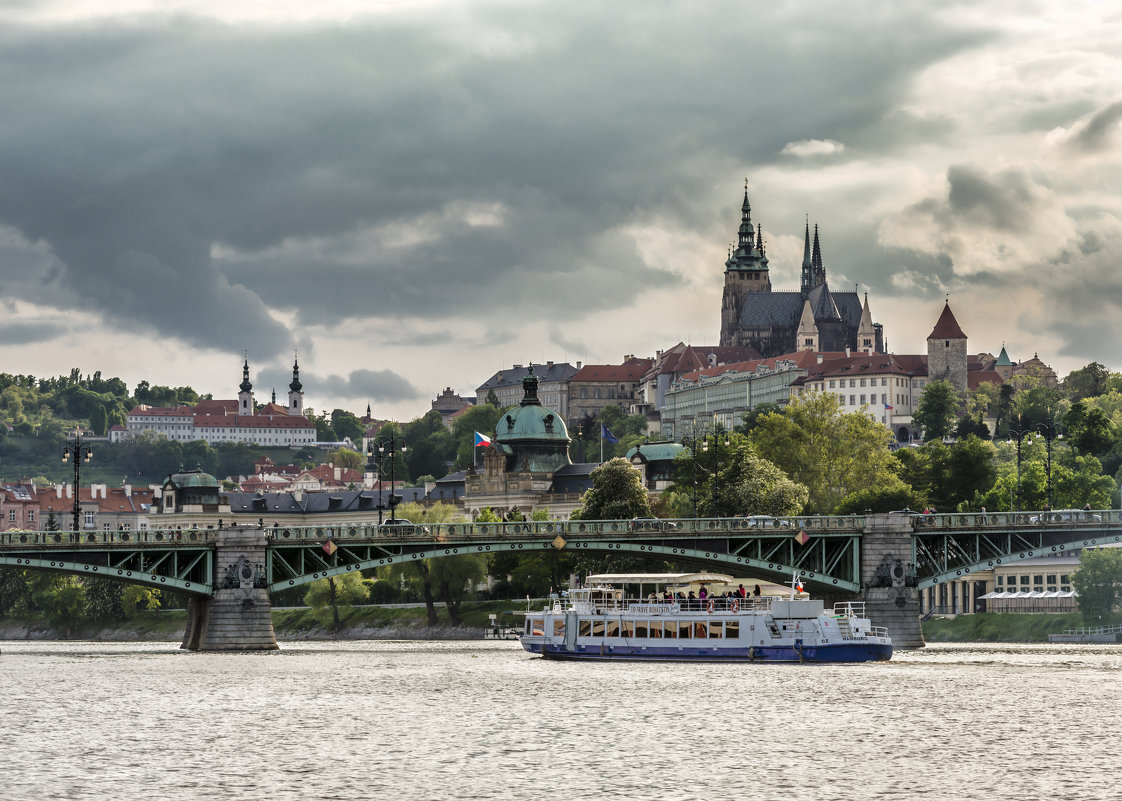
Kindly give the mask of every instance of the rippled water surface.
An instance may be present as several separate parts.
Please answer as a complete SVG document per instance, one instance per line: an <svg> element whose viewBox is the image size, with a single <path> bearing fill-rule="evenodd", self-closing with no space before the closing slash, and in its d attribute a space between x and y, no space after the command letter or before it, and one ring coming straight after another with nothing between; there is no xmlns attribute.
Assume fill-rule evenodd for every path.
<svg viewBox="0 0 1122 801"><path fill-rule="evenodd" d="M186 653L169 644L2 642L0 656L4 688L0 696L0 798L7 799L375 799L673 799L742 800L1063 798L1118 799L1122 741L1122 646L937 646L898 654L891 663L841 666L773 665L586 664L550 662L528 656L514 642L434 643L283 643L280 653L223 655Z"/></svg>

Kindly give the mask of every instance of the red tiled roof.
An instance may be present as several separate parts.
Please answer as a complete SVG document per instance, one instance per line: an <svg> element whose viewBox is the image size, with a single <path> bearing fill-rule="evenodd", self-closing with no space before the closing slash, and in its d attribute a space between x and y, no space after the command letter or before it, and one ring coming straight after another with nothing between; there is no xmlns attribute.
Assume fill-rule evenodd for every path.
<svg viewBox="0 0 1122 801"><path fill-rule="evenodd" d="M960 327L949 306L949 302L947 302L934 328L927 339L966 339L967 337Z"/></svg>
<svg viewBox="0 0 1122 801"><path fill-rule="evenodd" d="M618 365L585 365L571 378L570 382L592 381L637 382L651 366L654 359L644 358L631 358Z"/></svg>
<svg viewBox="0 0 1122 801"><path fill-rule="evenodd" d="M130 417L134 415L163 416L172 417L170 416L188 417L192 416L193 412L192 407L184 405L173 407L154 407L144 404L140 404L128 413Z"/></svg>

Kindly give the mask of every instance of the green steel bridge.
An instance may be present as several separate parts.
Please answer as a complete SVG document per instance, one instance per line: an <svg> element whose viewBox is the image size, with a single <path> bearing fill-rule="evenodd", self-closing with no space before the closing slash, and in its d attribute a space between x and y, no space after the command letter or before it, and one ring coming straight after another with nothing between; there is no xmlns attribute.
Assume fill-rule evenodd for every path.
<svg viewBox="0 0 1122 801"><path fill-rule="evenodd" d="M321 578L393 564L467 554L574 551L630 553L784 583L797 570L816 592L858 593L871 577L862 573L861 551L874 518L897 523L911 541L910 572L914 585L922 589L1016 561L1081 548L1122 542L1122 512L1115 510L1087 512L960 513L929 515L824 516L777 518L681 519L657 521L567 521L380 526L368 523L343 523L306 527L240 528L261 533L264 560L253 564L253 586L273 592L298 587ZM230 584L231 570L219 554L220 531L210 528L136 531L31 532L11 531L0 533L0 566L104 577L205 597Z"/></svg>

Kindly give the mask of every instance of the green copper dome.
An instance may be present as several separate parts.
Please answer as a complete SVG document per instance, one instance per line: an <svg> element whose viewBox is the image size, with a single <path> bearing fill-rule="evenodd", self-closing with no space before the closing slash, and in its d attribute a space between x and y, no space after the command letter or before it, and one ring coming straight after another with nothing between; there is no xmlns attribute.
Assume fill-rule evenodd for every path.
<svg viewBox="0 0 1122 801"><path fill-rule="evenodd" d="M534 473L551 473L570 462L568 451L570 440L564 420L554 411L542 405L537 395L538 378L532 374L534 366L530 365L528 375L522 380L525 394L520 406L505 413L497 422L495 434L495 444L507 454L507 470L527 470Z"/></svg>
<svg viewBox="0 0 1122 801"><path fill-rule="evenodd" d="M174 484L181 488L216 488L219 486L218 481L214 476L204 472L200 469L189 471L182 471L171 476L170 479Z"/></svg>

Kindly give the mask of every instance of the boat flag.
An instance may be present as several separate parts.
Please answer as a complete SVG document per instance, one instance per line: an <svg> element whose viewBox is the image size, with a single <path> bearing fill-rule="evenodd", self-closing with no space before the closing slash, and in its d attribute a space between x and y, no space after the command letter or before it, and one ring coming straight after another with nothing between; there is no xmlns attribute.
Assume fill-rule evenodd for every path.
<svg viewBox="0 0 1122 801"><path fill-rule="evenodd" d="M804 586L801 577L796 576L795 583L795 591L801 593L804 591Z"/></svg>
<svg viewBox="0 0 1122 801"><path fill-rule="evenodd" d="M477 431L475 433L474 447L489 447L491 444L491 439Z"/></svg>
<svg viewBox="0 0 1122 801"><path fill-rule="evenodd" d="M334 554L339 547L329 538L323 545L323 549L329 556Z"/></svg>
<svg viewBox="0 0 1122 801"><path fill-rule="evenodd" d="M601 438L610 443L618 443L619 439L607 429L604 423L601 423Z"/></svg>
<svg viewBox="0 0 1122 801"><path fill-rule="evenodd" d="M810 538L805 529L801 529L795 537L795 539L801 544L799 545L804 545L808 542Z"/></svg>

